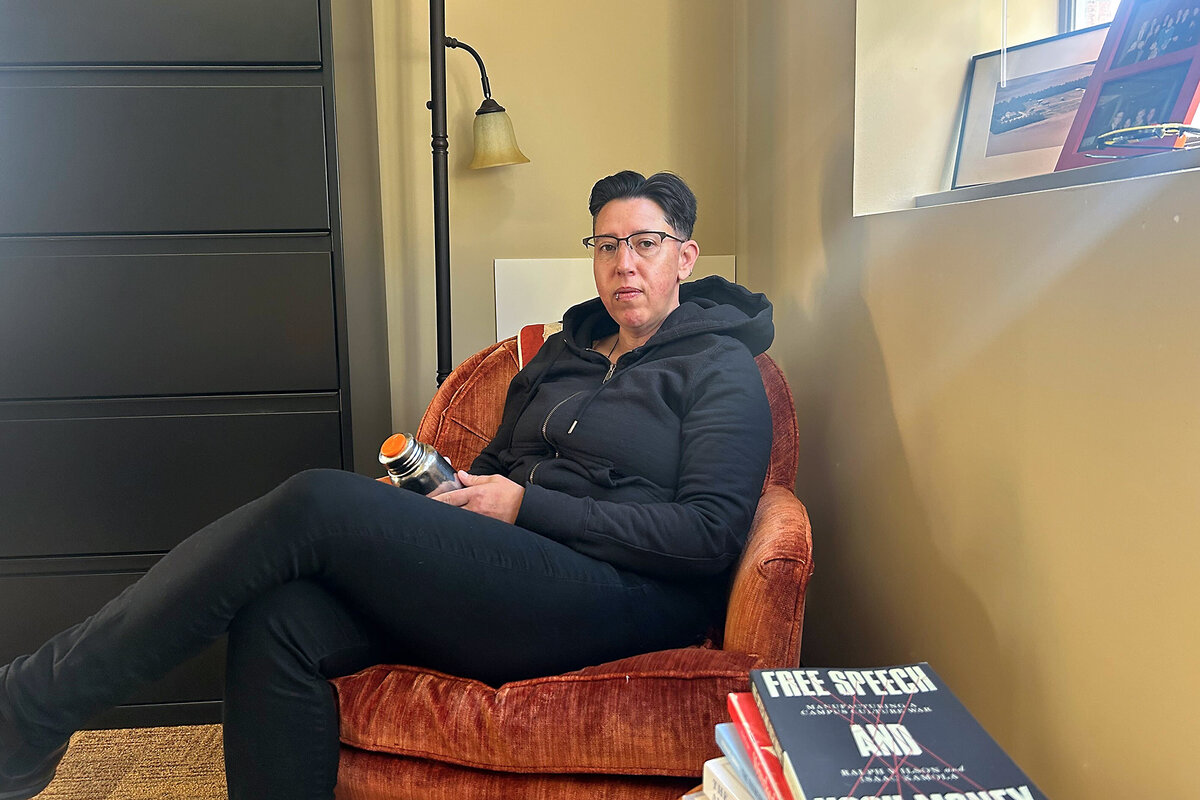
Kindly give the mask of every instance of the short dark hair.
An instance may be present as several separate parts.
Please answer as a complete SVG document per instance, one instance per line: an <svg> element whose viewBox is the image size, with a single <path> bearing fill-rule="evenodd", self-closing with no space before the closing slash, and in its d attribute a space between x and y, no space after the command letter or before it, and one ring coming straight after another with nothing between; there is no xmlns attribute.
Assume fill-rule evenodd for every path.
<svg viewBox="0 0 1200 800"><path fill-rule="evenodd" d="M593 186L589 200L589 209L594 223L601 209L612 200L644 198L653 201L663 210L665 219L678 235L685 239L690 239L694 228L697 212L697 201L693 192L679 176L669 172L659 172L647 178L634 171L626 170L601 179Z"/></svg>

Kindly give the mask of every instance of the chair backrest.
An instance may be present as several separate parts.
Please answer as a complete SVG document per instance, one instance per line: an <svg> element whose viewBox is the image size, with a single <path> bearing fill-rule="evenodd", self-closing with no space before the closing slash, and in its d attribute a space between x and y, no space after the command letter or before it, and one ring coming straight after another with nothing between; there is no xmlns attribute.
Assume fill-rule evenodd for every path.
<svg viewBox="0 0 1200 800"><path fill-rule="evenodd" d="M418 440L430 444L457 469L467 469L498 429L508 386L518 369L516 337L510 337L473 355L453 370L438 389L422 417L415 435Z"/></svg>
<svg viewBox="0 0 1200 800"><path fill-rule="evenodd" d="M798 428L793 397L779 365L765 353L756 358L770 405L774 434L769 465L752 533L733 582L722 647L758 655L764 665L786 667L798 665L805 592L812 571L810 530L804 509L792 494L798 466ZM505 339L473 355L453 370L436 392L419 425L416 438L432 445L457 468L466 469L494 434L500 423L508 385L522 363L527 363L547 333L541 326L528 326L518 336Z"/></svg>

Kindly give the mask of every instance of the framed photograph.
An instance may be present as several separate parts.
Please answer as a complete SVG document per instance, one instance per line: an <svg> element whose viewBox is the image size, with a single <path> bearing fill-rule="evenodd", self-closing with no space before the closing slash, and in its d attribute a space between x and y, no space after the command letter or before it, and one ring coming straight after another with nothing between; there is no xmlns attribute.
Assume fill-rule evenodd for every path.
<svg viewBox="0 0 1200 800"><path fill-rule="evenodd" d="M1107 36L1108 25L1096 26L1008 48L1005 86L1001 86L1001 53L996 51L973 57L969 70L957 153L951 188L1015 179L1053 171Z"/></svg>
<svg viewBox="0 0 1200 800"><path fill-rule="evenodd" d="M1190 124L1200 98L1200 0L1121 0L1055 169L1060 170L1100 163L1097 158L1111 159L1169 150L1181 143L1174 137L1159 137L1156 144L1141 144L1138 148L1101 147L1097 137L1112 130L1167 123Z"/></svg>

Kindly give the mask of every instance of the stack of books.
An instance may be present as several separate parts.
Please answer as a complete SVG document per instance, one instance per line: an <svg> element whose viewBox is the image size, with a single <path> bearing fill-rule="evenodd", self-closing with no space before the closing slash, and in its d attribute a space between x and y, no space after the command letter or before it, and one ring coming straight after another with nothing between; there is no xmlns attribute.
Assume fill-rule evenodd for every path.
<svg viewBox="0 0 1200 800"><path fill-rule="evenodd" d="M831 669L752 670L750 691L728 695L731 722L716 725L715 737L723 756L705 762L702 787L684 796L682 800L1047 800L1039 789L985 731L926 662L873 669Z"/></svg>

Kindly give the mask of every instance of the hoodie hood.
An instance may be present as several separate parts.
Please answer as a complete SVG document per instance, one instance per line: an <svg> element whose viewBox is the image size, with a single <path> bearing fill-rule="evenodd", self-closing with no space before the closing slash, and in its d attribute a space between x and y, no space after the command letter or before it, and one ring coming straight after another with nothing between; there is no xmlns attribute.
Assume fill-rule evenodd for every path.
<svg viewBox="0 0 1200 800"><path fill-rule="evenodd" d="M752 292L719 276L710 276L680 285L680 306L672 311L659 329L643 347L647 348L702 334L721 334L740 340L755 357L765 351L773 341L774 331L771 302L762 294ZM566 310L563 319L566 347L576 350L588 349L592 342L616 331L617 324L608 313L599 296Z"/></svg>

